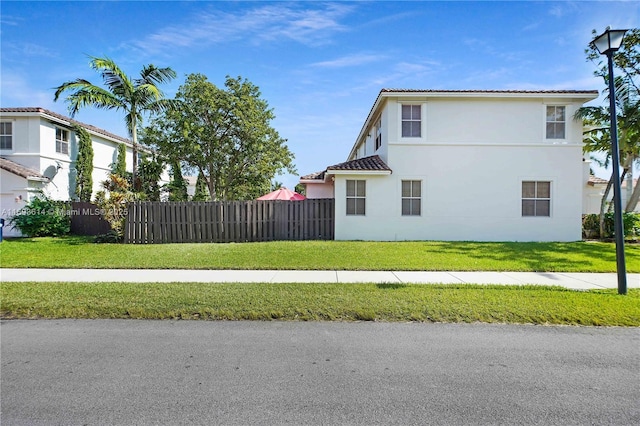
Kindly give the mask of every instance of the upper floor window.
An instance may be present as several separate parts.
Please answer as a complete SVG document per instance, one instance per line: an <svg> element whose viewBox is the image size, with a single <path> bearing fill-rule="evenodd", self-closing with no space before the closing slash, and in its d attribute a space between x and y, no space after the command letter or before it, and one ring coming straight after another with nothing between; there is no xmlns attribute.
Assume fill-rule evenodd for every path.
<svg viewBox="0 0 640 426"><path fill-rule="evenodd" d="M546 139L565 139L566 120L565 116L566 110L565 106L546 106Z"/></svg>
<svg viewBox="0 0 640 426"><path fill-rule="evenodd" d="M550 207L551 195L550 191L551 187L551 182L547 181L522 181L522 216L550 216Z"/></svg>
<svg viewBox="0 0 640 426"><path fill-rule="evenodd" d="M376 131L375 146L375 150L379 149L381 147L382 143L382 121L380 117L376 123Z"/></svg>
<svg viewBox="0 0 640 426"><path fill-rule="evenodd" d="M346 180L346 215L365 215L366 193L366 180Z"/></svg>
<svg viewBox="0 0 640 426"><path fill-rule="evenodd" d="M417 180L402 180L402 216L421 216L421 181Z"/></svg>
<svg viewBox="0 0 640 426"><path fill-rule="evenodd" d="M56 153L69 154L69 133L66 129L56 128Z"/></svg>
<svg viewBox="0 0 640 426"><path fill-rule="evenodd" d="M421 105L402 105L402 137L421 137Z"/></svg>
<svg viewBox="0 0 640 426"><path fill-rule="evenodd" d="M13 150L12 141L12 122L0 122L0 149L5 150Z"/></svg>

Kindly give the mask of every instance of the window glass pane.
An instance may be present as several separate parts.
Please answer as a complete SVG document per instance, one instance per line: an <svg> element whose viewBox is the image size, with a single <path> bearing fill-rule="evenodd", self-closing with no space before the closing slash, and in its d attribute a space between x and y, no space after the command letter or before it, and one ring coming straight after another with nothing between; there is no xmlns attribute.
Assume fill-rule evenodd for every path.
<svg viewBox="0 0 640 426"><path fill-rule="evenodd" d="M352 215L356 214L355 203L356 200L352 198L348 198L346 201L346 208L347 206L346 214L348 215Z"/></svg>
<svg viewBox="0 0 640 426"><path fill-rule="evenodd" d="M411 181L402 181L402 197L410 197L411 195Z"/></svg>
<svg viewBox="0 0 640 426"><path fill-rule="evenodd" d="M355 196L356 193L355 188L355 181L353 180L348 180L346 181L347 189L346 195L349 196Z"/></svg>
<svg viewBox="0 0 640 426"><path fill-rule="evenodd" d="M405 120L411 119L411 115L412 113L411 109L411 105L402 105L402 119Z"/></svg>
<svg viewBox="0 0 640 426"><path fill-rule="evenodd" d="M411 118L414 120L420 120L421 118L421 109L419 105L413 105L412 108L412 114Z"/></svg>
<svg viewBox="0 0 640 426"><path fill-rule="evenodd" d="M403 122L402 125L402 137L411 137L411 122Z"/></svg>
<svg viewBox="0 0 640 426"><path fill-rule="evenodd" d="M564 139L565 137L565 124L563 123L555 123L555 138L560 139Z"/></svg>
<svg viewBox="0 0 640 426"><path fill-rule="evenodd" d="M523 181L522 184L522 198L535 198L535 182Z"/></svg>
<svg viewBox="0 0 640 426"><path fill-rule="evenodd" d="M421 123L419 122L412 122L412 136L415 137L421 137Z"/></svg>
<svg viewBox="0 0 640 426"><path fill-rule="evenodd" d="M535 215L538 216L550 216L550 201L546 200L537 200L536 203L536 208L535 206L536 211Z"/></svg>
<svg viewBox="0 0 640 426"><path fill-rule="evenodd" d="M413 199L412 201L411 199L411 204L412 214L415 215L419 215L421 214L420 207L420 200L418 199Z"/></svg>
<svg viewBox="0 0 640 426"><path fill-rule="evenodd" d="M535 214L535 200L522 200L522 216L534 216Z"/></svg>
<svg viewBox="0 0 640 426"><path fill-rule="evenodd" d="M403 216L410 215L411 213L411 206L410 201L412 200L406 199L402 199L402 214Z"/></svg>
<svg viewBox="0 0 640 426"><path fill-rule="evenodd" d="M419 181L413 181L412 184L412 195L415 197L421 197L421 182Z"/></svg>
<svg viewBox="0 0 640 426"><path fill-rule="evenodd" d="M560 121L564 122L565 120L565 107L563 106L557 106L555 110L555 121Z"/></svg>
<svg viewBox="0 0 640 426"><path fill-rule="evenodd" d="M365 215L365 199L359 198L354 200L357 202L356 203L356 214L361 215Z"/></svg>
<svg viewBox="0 0 640 426"><path fill-rule="evenodd" d="M537 194L536 198L550 198L550 182L537 182Z"/></svg>
<svg viewBox="0 0 640 426"><path fill-rule="evenodd" d="M546 110L547 112L546 116L546 120L547 122L554 121L555 113L555 107L551 106L547 106Z"/></svg>
<svg viewBox="0 0 640 426"><path fill-rule="evenodd" d="M357 185L356 194L357 196L362 197L366 196L366 181L362 180L358 180L357 182L356 180Z"/></svg>

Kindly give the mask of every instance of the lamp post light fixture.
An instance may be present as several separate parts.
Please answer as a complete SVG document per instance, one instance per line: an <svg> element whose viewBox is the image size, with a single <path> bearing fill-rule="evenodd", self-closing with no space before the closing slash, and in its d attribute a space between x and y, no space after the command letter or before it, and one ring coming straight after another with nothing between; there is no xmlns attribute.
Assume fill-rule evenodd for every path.
<svg viewBox="0 0 640 426"><path fill-rule="evenodd" d="M614 197L614 226L616 250L616 255L618 286L618 294L627 294L627 287L624 244L623 218L621 198L620 165L619 151L617 133L617 117L615 109L615 93L613 69L613 55L620 47L622 43L624 35L627 30L611 30L608 26L604 33L597 37L592 41L592 45L596 48L601 55L606 55L608 59L608 77L610 108L610 128L612 151L613 175Z"/></svg>

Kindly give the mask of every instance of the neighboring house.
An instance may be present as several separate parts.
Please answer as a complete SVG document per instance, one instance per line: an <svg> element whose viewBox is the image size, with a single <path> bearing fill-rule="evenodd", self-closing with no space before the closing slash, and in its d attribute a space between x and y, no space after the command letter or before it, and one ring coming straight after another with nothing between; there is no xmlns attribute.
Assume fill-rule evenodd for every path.
<svg viewBox="0 0 640 426"><path fill-rule="evenodd" d="M571 118L585 102L598 98L598 91L569 91L399 90L383 89L379 94L346 161L300 179L308 198L335 197L335 238L341 240L465 240L488 241L580 241L585 165L582 153L582 123Z"/></svg>
<svg viewBox="0 0 640 426"><path fill-rule="evenodd" d="M587 181L584 192L584 197L583 214L599 214L601 203L608 181L608 180L590 175ZM621 200L622 208L624 209L638 180L639 179L633 179L633 185L630 185L630 179L625 179L621 185ZM612 203L614 190L611 188L606 201L606 209ZM640 212L640 204L639 202L634 211L636 212Z"/></svg>
<svg viewBox="0 0 640 426"><path fill-rule="evenodd" d="M0 108L0 160L1 174L0 203L1 217L6 219L16 214L34 195L42 193L56 200L75 200L75 161L78 150L77 138L71 126L74 122L86 129L91 137L94 151L93 186L93 195L101 189L101 182L106 179L117 156L117 145L125 144L127 151L127 169L132 170L132 146L130 140L39 107L19 108ZM19 232L5 224L4 235L8 236L19 235Z"/></svg>

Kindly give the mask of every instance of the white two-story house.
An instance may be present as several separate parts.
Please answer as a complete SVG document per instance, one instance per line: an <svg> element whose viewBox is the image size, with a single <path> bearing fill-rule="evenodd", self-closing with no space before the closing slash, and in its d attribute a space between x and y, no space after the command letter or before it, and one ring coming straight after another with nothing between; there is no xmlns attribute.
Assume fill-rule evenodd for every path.
<svg viewBox="0 0 640 426"><path fill-rule="evenodd" d="M93 194L101 189L101 184L107 177L117 157L118 144L123 144L126 148L126 159L128 171L132 169L133 161L131 141L98 128L39 107L22 107L20 108L0 108L0 170L1 174L0 201L1 217L6 220L27 204L33 196L42 193L53 199L66 201L75 199L75 162L78 151L78 143L72 127L73 123L79 124L90 134L94 151L93 174ZM20 235L18 231L12 228L6 222L4 230L4 236Z"/></svg>
<svg viewBox="0 0 640 426"><path fill-rule="evenodd" d="M414 90L383 89L379 94L346 161L301 178L308 198L335 198L335 238L341 240L459 240L492 241L572 241L581 239L582 194L586 183L582 147L582 122L573 120L574 112L586 102L597 98L598 91Z"/></svg>

